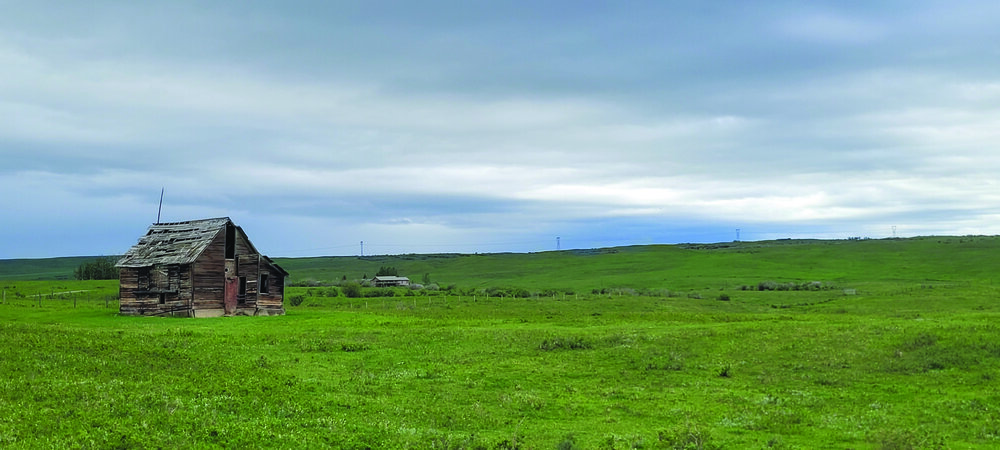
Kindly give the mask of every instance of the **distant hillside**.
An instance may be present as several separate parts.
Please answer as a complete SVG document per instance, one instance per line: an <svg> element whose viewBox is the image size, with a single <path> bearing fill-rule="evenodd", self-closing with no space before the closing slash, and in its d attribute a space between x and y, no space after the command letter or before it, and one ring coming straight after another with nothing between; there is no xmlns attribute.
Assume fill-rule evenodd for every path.
<svg viewBox="0 0 1000 450"><path fill-rule="evenodd" d="M838 283L892 281L956 281L991 279L1000 260L1000 237L922 237L903 239L859 240L789 240L703 244L656 245L520 254L446 254L276 259L291 275L292 282L314 281L333 282L345 278L349 280L374 275L381 266L391 266L418 284L427 273L431 281L443 287L452 284L462 287L515 286L533 289L586 289L624 287L638 288L701 289L725 280L732 285L753 284L766 280L787 281L821 281Z"/></svg>
<svg viewBox="0 0 1000 450"><path fill-rule="evenodd" d="M53 280L72 279L74 270L83 263L92 261L98 257L60 257L56 258L34 259L0 259L0 280Z"/></svg>
<svg viewBox="0 0 1000 450"><path fill-rule="evenodd" d="M922 237L902 239L860 240L789 240L703 244L656 245L532 253L466 254L422 254L350 257L275 258L276 262L290 272L290 281L294 283L312 282L335 283L345 278L351 280L374 276L381 266L390 266L419 284L427 273L431 282L442 286L476 287L509 286L539 289L585 290L621 287L649 289L692 289L717 288L720 279L730 286L753 285L762 281L819 281L854 285L859 282L992 281L1000 262L1000 237L971 236L967 237ZM72 277L73 269L95 257L70 257L66 258L0 260L0 280L68 279Z"/></svg>

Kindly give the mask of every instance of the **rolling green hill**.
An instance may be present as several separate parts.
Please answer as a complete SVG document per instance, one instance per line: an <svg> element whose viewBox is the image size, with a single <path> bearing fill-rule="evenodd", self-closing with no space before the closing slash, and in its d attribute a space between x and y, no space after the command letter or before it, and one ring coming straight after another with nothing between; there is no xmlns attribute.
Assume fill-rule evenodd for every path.
<svg viewBox="0 0 1000 450"><path fill-rule="evenodd" d="M920 237L904 239L862 240L791 240L705 244L655 245L520 254L510 253L486 254L421 254L351 257L274 258L276 262L289 271L291 283L319 282L324 284L373 276L381 266L391 266L418 284L427 273L432 283L469 288L513 286L531 289L587 290L607 288L660 289L697 289L757 284L762 281L799 282L817 281L855 285L860 283L992 280L1000 255L1000 237L973 236L969 237ZM73 269L94 257L68 257L64 258L0 260L0 280L55 280L72 278Z"/></svg>
<svg viewBox="0 0 1000 450"><path fill-rule="evenodd" d="M426 273L435 284L463 287L515 286L531 289L560 289L589 290L597 288L674 289L698 289L716 286L720 281L730 285L755 285L760 281L798 282L819 281L845 284L899 282L988 280L995 276L996 263L1000 257L1000 237L918 237L905 239L861 240L794 240L706 244L657 245L521 254L482 254L470 255L448 254L276 259L291 275L292 282L316 281L334 282L345 277L349 280L374 275L380 266L392 266L415 282L420 282Z"/></svg>
<svg viewBox="0 0 1000 450"><path fill-rule="evenodd" d="M62 280L73 279L73 271L83 263L92 261L97 257L59 257L57 258L33 259L12 259L0 260L0 280Z"/></svg>

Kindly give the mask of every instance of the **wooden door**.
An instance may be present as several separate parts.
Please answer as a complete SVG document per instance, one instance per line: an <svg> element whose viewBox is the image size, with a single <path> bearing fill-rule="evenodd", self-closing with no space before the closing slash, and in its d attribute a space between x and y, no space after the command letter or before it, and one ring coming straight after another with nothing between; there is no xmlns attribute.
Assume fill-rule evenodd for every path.
<svg viewBox="0 0 1000 450"><path fill-rule="evenodd" d="M231 315L236 312L237 304L237 293L238 287L237 279L234 277L227 277L226 279L224 305L224 310L226 315Z"/></svg>
<svg viewBox="0 0 1000 450"><path fill-rule="evenodd" d="M238 280L235 262L236 261L230 260L225 261L226 267L226 271L224 297L224 311L226 315L230 315L235 314L237 306L238 296Z"/></svg>

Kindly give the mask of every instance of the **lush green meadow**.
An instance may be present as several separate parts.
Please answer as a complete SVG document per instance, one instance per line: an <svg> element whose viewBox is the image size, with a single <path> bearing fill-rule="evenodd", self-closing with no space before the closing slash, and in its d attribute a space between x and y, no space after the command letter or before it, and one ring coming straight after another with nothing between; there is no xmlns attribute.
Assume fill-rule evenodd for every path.
<svg viewBox="0 0 1000 450"><path fill-rule="evenodd" d="M6 281L0 320L0 448L75 447L98 448L181 447L528 448L998 448L1000 439L1000 285L994 284L1000 238L971 237L865 241L799 241L697 246L658 246L514 255L411 255L391 257L281 260L296 281L354 279L389 264L418 281L424 273L449 291L397 291L394 297L347 298L324 286L290 287L286 316L196 319L120 317L112 299L116 282ZM532 293L528 298L485 296L489 287L520 287Z"/></svg>

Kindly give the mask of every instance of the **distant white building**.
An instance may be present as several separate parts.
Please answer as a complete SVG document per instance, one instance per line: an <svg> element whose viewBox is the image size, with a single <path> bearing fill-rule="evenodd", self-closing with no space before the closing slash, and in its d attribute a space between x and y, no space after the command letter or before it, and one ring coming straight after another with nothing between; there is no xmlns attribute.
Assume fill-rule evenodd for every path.
<svg viewBox="0 0 1000 450"><path fill-rule="evenodd" d="M371 281L371 285L374 287L388 287L405 286L409 286L410 282L409 278L405 277L391 276L375 276Z"/></svg>

